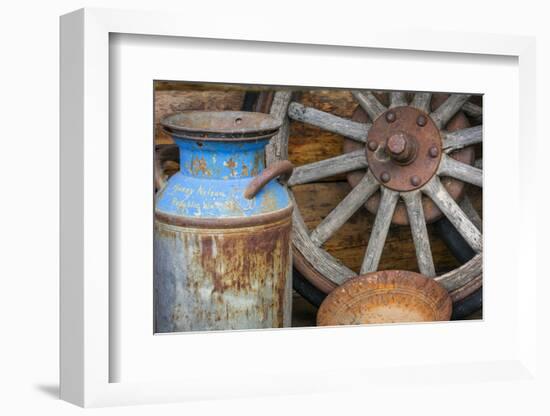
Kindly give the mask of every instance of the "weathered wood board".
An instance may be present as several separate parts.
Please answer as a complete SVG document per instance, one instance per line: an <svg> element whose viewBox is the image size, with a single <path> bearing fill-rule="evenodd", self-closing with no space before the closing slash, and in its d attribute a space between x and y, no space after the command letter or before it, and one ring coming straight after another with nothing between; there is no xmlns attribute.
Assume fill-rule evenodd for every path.
<svg viewBox="0 0 550 416"><path fill-rule="evenodd" d="M155 91L155 140L156 144L163 144L172 143L172 139L161 130L160 123L162 118L172 113L191 110L210 110L214 111L231 110L240 110L244 99L244 91L240 90L202 90L190 89L188 90L159 90Z"/></svg>

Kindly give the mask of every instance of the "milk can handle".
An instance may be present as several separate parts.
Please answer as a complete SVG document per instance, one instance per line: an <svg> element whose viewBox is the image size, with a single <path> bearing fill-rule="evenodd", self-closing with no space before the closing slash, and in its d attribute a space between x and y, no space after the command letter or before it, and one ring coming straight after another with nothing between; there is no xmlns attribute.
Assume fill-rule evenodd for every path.
<svg viewBox="0 0 550 416"><path fill-rule="evenodd" d="M247 199L253 199L259 191L269 182L276 177L281 176L281 181L286 182L290 177L294 168L291 161L285 160L275 162L263 171L250 182L244 192L244 197Z"/></svg>

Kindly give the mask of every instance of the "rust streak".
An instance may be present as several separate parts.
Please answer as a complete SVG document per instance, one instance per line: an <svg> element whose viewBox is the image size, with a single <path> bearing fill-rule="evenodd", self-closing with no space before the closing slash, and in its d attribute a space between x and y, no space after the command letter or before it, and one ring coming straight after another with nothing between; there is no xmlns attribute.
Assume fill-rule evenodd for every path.
<svg viewBox="0 0 550 416"><path fill-rule="evenodd" d="M230 159L225 162L224 161L224 166L225 166L230 169L231 175L231 176L235 176L237 175L236 172L235 167L236 169L237 164L231 157Z"/></svg>
<svg viewBox="0 0 550 416"><path fill-rule="evenodd" d="M206 176L211 176L211 172L208 168L206 160L202 156L199 160L199 158L193 158L192 163L192 165L190 171L193 175L198 175L199 172Z"/></svg>
<svg viewBox="0 0 550 416"><path fill-rule="evenodd" d="M167 241L181 240L186 253L185 260L188 279L182 289L197 298L202 297L203 301L208 303L200 307L196 305L191 313L187 311L187 315L174 310L172 316L184 321L193 317L202 322L206 321L220 325L224 322L258 322L255 327L282 327L284 323L285 290L290 268L290 250L291 218L287 218L274 222L245 228L213 229L176 227L157 222L157 237Z"/></svg>

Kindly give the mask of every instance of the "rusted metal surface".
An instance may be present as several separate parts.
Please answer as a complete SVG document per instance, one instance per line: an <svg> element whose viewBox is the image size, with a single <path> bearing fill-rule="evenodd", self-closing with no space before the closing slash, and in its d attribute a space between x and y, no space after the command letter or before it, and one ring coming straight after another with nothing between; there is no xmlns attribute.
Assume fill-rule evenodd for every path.
<svg viewBox="0 0 550 416"><path fill-rule="evenodd" d="M425 126L419 126L416 119L420 116L428 116L419 110L409 106L393 108L387 111L393 114L392 122L387 122L387 117L381 116L374 122L369 132L369 140L378 144L374 152L369 145L366 152L369 168L376 178L387 187L396 191L405 192L417 189L427 182L436 172L439 165L440 158L430 156L430 148L435 147L441 154L441 138L438 129L433 121L428 117ZM416 176L419 180L417 186L413 185L411 179ZM386 181L384 176L389 177Z"/></svg>
<svg viewBox="0 0 550 416"><path fill-rule="evenodd" d="M454 179L446 177L440 180L454 200L459 200L462 198L465 188L464 182ZM422 201L426 222L430 223L435 221L442 217L442 213L433 202L424 195ZM448 155L461 163L474 164L475 152L473 147L467 147ZM400 225L409 225L408 217L405 205L402 201L399 201L392 217L392 223ZM456 131L470 126L469 122L463 113L459 113L446 125L446 131ZM376 214L380 201L380 194L378 191L367 201L366 206L370 213ZM346 153L366 148L357 142L349 139L344 139L344 152ZM348 182L354 187L357 185L364 175L364 171L354 171L347 175ZM353 114L352 120L364 123L370 122L370 119L360 106ZM449 94L433 94L431 103L432 109L435 109L444 102ZM422 179L418 182L412 178L408 178L411 188L415 189L422 187ZM424 121L428 122L429 116L426 120L422 120L420 125L417 120L414 121L419 128ZM438 153L436 157L439 158L441 153L440 148L436 147ZM428 148L428 155L434 151L430 148ZM376 143L375 151L378 147L378 143ZM367 149L369 149L369 141L367 144Z"/></svg>
<svg viewBox="0 0 550 416"><path fill-rule="evenodd" d="M452 309L452 302L451 298L443 286L432 279L414 272L398 270L374 272L351 279L330 293L320 306L317 317L317 324L321 326L371 324L406 322L437 321L443 321L450 320Z"/></svg>
<svg viewBox="0 0 550 416"><path fill-rule="evenodd" d="M290 237L293 206L286 189L275 179L279 175L291 172L291 162L281 162L282 170L265 172L265 147L270 139L277 131L280 122L266 114L235 112L189 112L167 117L162 124L170 132L179 150L179 171L170 178L157 193L155 208L155 331L160 332L270 328L291 325L291 245Z"/></svg>
<svg viewBox="0 0 550 416"><path fill-rule="evenodd" d="M264 170L250 182L244 193L244 198L251 199L256 196L259 191L265 186L265 184L278 177L280 177L283 182L287 182L293 171L293 164L287 160L275 161L271 166L270 166Z"/></svg>
<svg viewBox="0 0 550 416"><path fill-rule="evenodd" d="M163 119L161 123L165 131L175 136L191 138L201 138L208 140L220 141L224 139L240 138L243 139L254 140L260 137L271 136L276 133L282 123L271 116L262 113L234 111L215 112L199 111L189 111L170 115Z"/></svg>
<svg viewBox="0 0 550 416"><path fill-rule="evenodd" d="M156 332L170 332L239 329L274 328L287 326L290 317L285 315L285 310L289 310L290 292L287 287L291 274L291 258L290 245L291 217L274 222L250 227L214 229L179 227L155 221L155 282Z"/></svg>
<svg viewBox="0 0 550 416"><path fill-rule="evenodd" d="M416 138L406 133L399 131L388 138L386 146L390 156L394 162L403 165L408 164L416 160L417 152L418 148Z"/></svg>

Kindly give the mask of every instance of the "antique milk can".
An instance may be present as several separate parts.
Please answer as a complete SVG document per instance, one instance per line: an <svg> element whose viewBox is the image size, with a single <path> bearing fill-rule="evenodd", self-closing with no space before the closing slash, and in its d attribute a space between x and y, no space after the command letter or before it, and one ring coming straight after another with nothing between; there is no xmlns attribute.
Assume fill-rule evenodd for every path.
<svg viewBox="0 0 550 416"><path fill-rule="evenodd" d="M179 148L180 168L157 193L155 211L154 281L155 291L155 318L156 332L269 328L290 326L291 310L291 217L293 206L285 187L278 182L277 177L288 178L293 169L289 161L279 161L265 169L265 147L280 127L280 122L267 114L247 112L214 112L192 111L167 116L162 122L163 127L173 138Z"/></svg>

